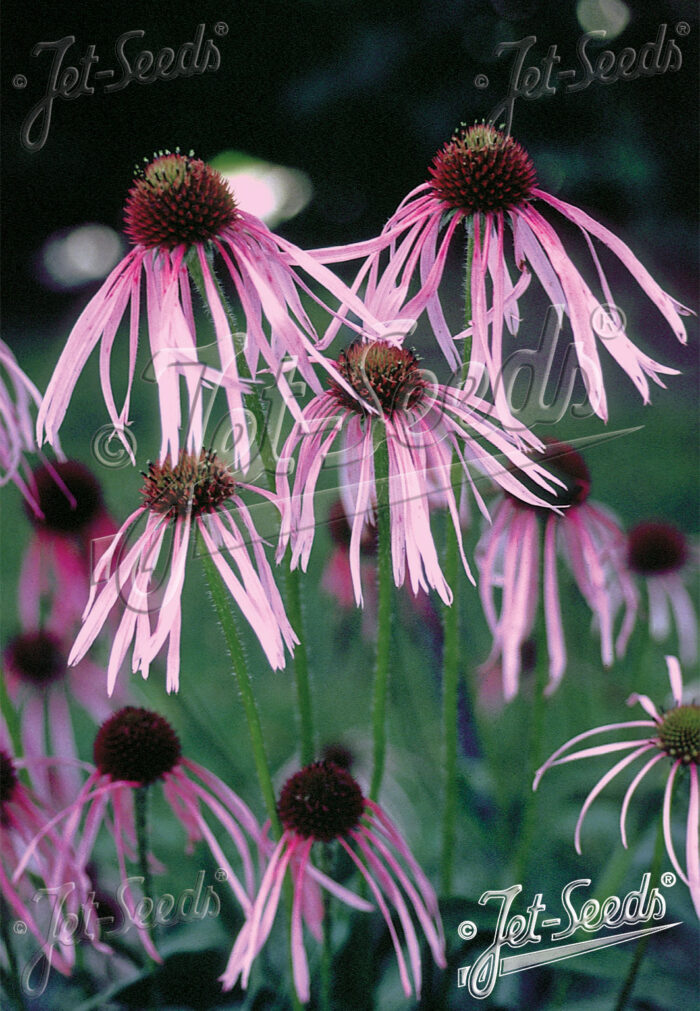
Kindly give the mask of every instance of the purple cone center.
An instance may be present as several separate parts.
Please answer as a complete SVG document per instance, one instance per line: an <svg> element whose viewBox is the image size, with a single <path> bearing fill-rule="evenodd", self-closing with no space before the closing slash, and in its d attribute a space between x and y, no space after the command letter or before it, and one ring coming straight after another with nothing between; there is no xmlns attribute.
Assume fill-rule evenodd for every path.
<svg viewBox="0 0 700 1011"><path fill-rule="evenodd" d="M281 792L278 804L278 813L284 828L306 838L312 838L316 841L329 842L346 834L357 826L364 809L364 799L360 788L348 771L330 761L319 761L308 766L298 772L286 782Z"/></svg>
<svg viewBox="0 0 700 1011"><path fill-rule="evenodd" d="M181 749L178 737L168 722L161 715L149 710L129 706L120 710L102 724L95 739L93 750L94 760L100 773L108 775L114 780L136 781L141 785L147 785L155 781L175 767L181 756Z"/></svg>

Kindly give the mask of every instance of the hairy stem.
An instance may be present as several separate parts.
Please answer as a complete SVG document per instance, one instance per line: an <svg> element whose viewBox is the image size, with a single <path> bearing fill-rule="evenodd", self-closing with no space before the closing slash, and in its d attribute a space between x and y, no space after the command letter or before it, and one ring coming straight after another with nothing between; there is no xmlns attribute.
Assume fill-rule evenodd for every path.
<svg viewBox="0 0 700 1011"><path fill-rule="evenodd" d="M377 610L377 637L375 675L373 697L372 723L374 754L370 794L370 799L377 800L383 777L386 755L386 705L387 701L391 634L392 587L391 538L389 499L389 457L385 431L381 423L375 427L374 451L375 482L377 501L377 577L378 587Z"/></svg>

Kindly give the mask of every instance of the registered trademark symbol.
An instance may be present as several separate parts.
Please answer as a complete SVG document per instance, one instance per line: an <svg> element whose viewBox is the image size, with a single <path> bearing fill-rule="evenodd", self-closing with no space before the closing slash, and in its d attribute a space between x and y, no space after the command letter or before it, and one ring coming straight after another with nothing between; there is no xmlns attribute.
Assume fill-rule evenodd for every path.
<svg viewBox="0 0 700 1011"><path fill-rule="evenodd" d="M590 318L591 325L595 333L603 340L614 338L625 331L627 321L625 312L613 303L600 303L593 311Z"/></svg>
<svg viewBox="0 0 700 1011"><path fill-rule="evenodd" d="M219 36L223 36L227 35L229 30L228 26L225 22L221 21L216 23L214 27L215 34Z"/></svg>
<svg viewBox="0 0 700 1011"><path fill-rule="evenodd" d="M16 89L22 89L26 87L28 82L26 76L22 74L18 74L13 77L12 82L12 86Z"/></svg>
<svg viewBox="0 0 700 1011"><path fill-rule="evenodd" d="M489 86L489 81L488 77L484 74L477 74L474 79L474 84L478 89L483 90Z"/></svg>
<svg viewBox="0 0 700 1011"><path fill-rule="evenodd" d="M687 36L690 32L690 26L687 22L681 21L676 24L676 33L682 36Z"/></svg>
<svg viewBox="0 0 700 1011"><path fill-rule="evenodd" d="M20 920L14 921L13 928L15 935L22 935L26 934L27 930L27 926L25 922Z"/></svg>
<svg viewBox="0 0 700 1011"><path fill-rule="evenodd" d="M676 882L676 877L674 873L670 872L666 872L661 875L661 882L664 887L672 887Z"/></svg>
<svg viewBox="0 0 700 1011"><path fill-rule="evenodd" d="M222 882L227 880L228 876L227 871L223 868L218 868L215 873L215 878L217 882Z"/></svg>
<svg viewBox="0 0 700 1011"><path fill-rule="evenodd" d="M464 940L470 940L477 935L477 928L474 922L466 920L460 923L457 929L460 937Z"/></svg>

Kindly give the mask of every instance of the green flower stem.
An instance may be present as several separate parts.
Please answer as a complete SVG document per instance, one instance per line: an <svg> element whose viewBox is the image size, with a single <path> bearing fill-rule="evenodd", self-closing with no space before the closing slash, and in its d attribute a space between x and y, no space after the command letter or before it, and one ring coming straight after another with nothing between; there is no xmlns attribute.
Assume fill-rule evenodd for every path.
<svg viewBox="0 0 700 1011"><path fill-rule="evenodd" d="M389 465L388 446L383 424L375 422L374 449L375 482L377 501L377 573L378 589L377 612L377 639L372 721L374 753L373 768L370 790L370 798L376 801L380 791L386 759L386 711L391 633L392 587L391 539L389 497Z"/></svg>
<svg viewBox="0 0 700 1011"><path fill-rule="evenodd" d="M536 667L528 766L529 772L524 787L525 796L516 861L516 880L525 886L528 860L535 827L535 818L539 796L532 788L535 774L541 763L541 749L545 711L545 689L548 678L547 650L541 649L537 658ZM538 642L543 641L540 636Z"/></svg>
<svg viewBox="0 0 700 1011"><path fill-rule="evenodd" d="M203 550L202 558L213 604L220 622L237 681L248 725L257 775L274 840L280 840L282 829L277 812L274 789L265 750L262 728L249 677L247 664L230 605L228 592L210 556ZM293 890L291 878L286 874L283 888L287 910L288 927L291 935L291 925ZM292 986L292 1005L295 1011L301 1011L302 1007ZM290 949L289 962L291 972L293 967Z"/></svg>
<svg viewBox="0 0 700 1011"><path fill-rule="evenodd" d="M312 705L307 651L303 625L303 616L298 572L291 570L288 557L285 564L285 583L288 617L299 638L299 643L295 649L293 661L295 672L300 723L301 753L302 765L309 764L315 757ZM274 491L276 466L276 459L268 434L267 417L262 397L257 386L253 386L251 392L243 397L255 420L258 445L265 473L265 480L269 489ZM203 275L198 257L192 253L187 258L188 269L205 305L207 301ZM212 265L211 274L232 332L235 332L235 318L217 278ZM238 374L245 379L251 378L245 357L242 353L238 355Z"/></svg>
<svg viewBox="0 0 700 1011"><path fill-rule="evenodd" d="M475 244L473 223L469 220L465 225L467 233L467 245L465 267L465 308L464 315L465 327L469 327L472 322L472 311L471 278ZM473 336L469 335L465 340L463 350L462 382L464 382L471 355Z"/></svg>
<svg viewBox="0 0 700 1011"><path fill-rule="evenodd" d="M460 559L456 532L448 515L446 527L444 571L446 581L453 591L452 606L444 605L442 610L443 626L443 698L444 786L444 804L442 826L441 885L443 894L449 894L452 886L456 834L457 790L459 642L460 626L459 575Z"/></svg>
<svg viewBox="0 0 700 1011"><path fill-rule="evenodd" d="M236 674L249 728L258 778L274 837L280 839L281 827L277 813L274 791L266 756L260 722L247 670L247 665L228 600L227 592L207 552L202 553L213 602L223 630L229 652ZM309 753L313 758L313 733L311 697L297 573L292 572L287 561L286 580L287 595L292 597L290 620L297 631L300 643L295 650L294 661L299 703L302 740L302 755ZM267 486L273 492L275 485L276 459L268 433L267 417L262 397L257 387L253 385L251 393L243 396L255 419L257 440ZM191 251L187 257L187 268L205 306L208 302L200 262L195 252ZM233 335L236 331L235 317L211 264L211 275ZM250 379L251 375L245 357L238 348L238 372L241 379ZM291 926L292 894L292 882L287 874L284 885L284 893ZM292 1005L295 1011L302 1011L302 1006L292 986Z"/></svg>
<svg viewBox="0 0 700 1011"><path fill-rule="evenodd" d="M331 898L330 893L323 889L323 909L324 907L321 962L320 973L321 980L320 997L320 1011L332 1011L331 990L332 965L331 930ZM325 875L332 876L330 847L326 844L321 844L320 869Z"/></svg>
<svg viewBox="0 0 700 1011"><path fill-rule="evenodd" d="M302 767L310 764L315 758L315 740L312 703L307 652L304 631L302 602L300 590L299 569L292 569L287 562L285 582L287 610L289 619L299 639L294 651L294 664L299 714L300 752Z"/></svg>
<svg viewBox="0 0 700 1011"><path fill-rule="evenodd" d="M149 786L140 786L135 789L134 794L135 829L136 835L139 867L143 882L144 897L152 899L153 888L148 859L149 838L148 827L148 806ZM149 921L146 926L149 938L153 943L153 928Z"/></svg>
<svg viewBox="0 0 700 1011"><path fill-rule="evenodd" d="M451 891L453 873L458 799L457 790L458 744L458 706L460 611L459 580L460 559L457 535L449 516L446 520L444 571L446 580L453 592L452 606L443 606L443 730L444 752L444 803L442 833L441 885L444 895ZM471 279L474 251L474 228L469 221L467 227L467 246L465 268L465 326L470 324L472 315L471 292ZM460 465L454 463L451 474L452 487L456 497L460 494L462 478ZM462 383L466 377L471 353L472 339L465 338L463 353Z"/></svg>
<svg viewBox="0 0 700 1011"><path fill-rule="evenodd" d="M623 1011L631 996L649 941L649 934L639 940L628 972L615 1005L615 1011ZM651 875L650 884L651 889L658 887L660 881L661 867L664 850L663 816L659 816L654 852L650 871ZM674 792L678 779L676 778L673 788ZM647 921L647 925L652 921Z"/></svg>
<svg viewBox="0 0 700 1011"><path fill-rule="evenodd" d="M281 827L277 813L274 789L265 751L263 735L258 712L252 690L245 657L229 602L228 591L211 558L207 552L202 551L202 559L214 607L222 629L231 661L233 665L247 721L258 779L274 838L279 839L281 835Z"/></svg>
<svg viewBox="0 0 700 1011"><path fill-rule="evenodd" d="M143 881L143 891L144 897L154 902L152 879L148 862L149 840L148 818L149 786L138 786L134 792L134 802L135 828L139 868ZM159 1006L160 998L158 985L155 977L158 967L157 963L149 953L146 960L146 966L149 972L146 982L147 992L151 1006L155 1007ZM148 917L144 928L151 943L155 944L153 925Z"/></svg>

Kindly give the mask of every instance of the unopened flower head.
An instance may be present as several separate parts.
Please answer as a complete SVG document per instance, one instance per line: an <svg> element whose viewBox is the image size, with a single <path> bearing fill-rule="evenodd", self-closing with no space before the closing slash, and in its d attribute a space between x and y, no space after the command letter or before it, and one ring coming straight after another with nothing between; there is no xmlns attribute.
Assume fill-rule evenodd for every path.
<svg viewBox="0 0 700 1011"><path fill-rule="evenodd" d="M297 640L287 618L263 545L241 492L253 492L277 504L274 495L236 481L224 463L211 450L193 454L182 449L174 465L167 459L149 465L141 491L143 502L127 519L95 566L83 623L69 656L69 664L78 663L93 643L114 605L121 599L124 607L113 642L107 673L109 695L113 691L120 668L133 641L132 669L147 678L151 663L167 641L167 691L178 690L180 663L181 598L192 533L200 535L203 550L210 555L234 600L255 633L271 665L276 669L285 667L285 647L292 650ZM167 583L162 593L158 593L157 565L168 535L172 534ZM145 529L135 538L136 526L145 519Z"/></svg>
<svg viewBox="0 0 700 1011"><path fill-rule="evenodd" d="M559 481L552 492L541 492L549 509L535 506L508 492L493 511L493 523L485 529L475 551L480 572L479 589L484 610L493 638L492 651L484 666L485 673L500 662L505 700L513 699L518 690L523 645L533 633L539 599L540 558L543 553L543 597L549 659L549 692L556 688L565 672L567 657L559 596L557 555L561 553L596 620L601 640L602 660L608 666L624 652L636 618L637 594L625 560L625 535L613 517L605 509L589 500L591 477L583 457L572 446L549 439L539 462ZM621 602L626 609L614 648L613 628Z"/></svg>
<svg viewBox="0 0 700 1011"><path fill-rule="evenodd" d="M375 454L377 442L386 441L388 456L388 491L392 537L392 560L395 585L403 586L407 572L413 594L434 588L446 604L452 601L452 591L444 579L430 527L430 505L446 506L456 532L461 559L468 576L472 578L463 549L460 519L453 483L453 458L460 462L459 486L468 485L483 512L487 511L471 473L471 468L535 505L545 505L543 499L514 475L511 468L527 468L535 488L540 481L549 487L547 474L512 443L492 416L492 408L480 398L435 382L433 376L421 369L416 355L408 348L380 340L354 343L336 362L337 370L347 384L341 388L331 377L328 391L312 400L304 410L302 422L295 425L282 451L278 472L278 492L284 513L277 558L291 541L293 563L306 568L314 536L314 493L319 473L338 436L342 434L340 477L343 504L351 526L350 563L356 603L363 604L360 568L360 547L366 526L374 526L377 497ZM299 450L292 492L287 477L288 460Z"/></svg>
<svg viewBox="0 0 700 1011"><path fill-rule="evenodd" d="M301 299L307 293L335 316L334 302L357 313L362 309L358 297L322 263L272 232L258 219L240 208L220 173L191 154L161 152L139 171L125 203L125 229L133 247L108 277L75 324L49 384L37 420L37 440L54 444L80 373L96 344L101 343L101 385L113 429L133 461L133 447L126 433L140 332L141 287L144 276L152 374L157 382L162 436L160 457L176 462L181 443L181 378L185 381L189 406L188 448L197 453L203 444L201 385L224 390L234 438L233 450L235 466L247 471L253 457L243 396L249 376L254 380L261 369L271 372L288 407L297 418L300 412L286 374L289 355L312 390L321 390L311 362L326 363L315 347L318 336ZM118 410L111 384L109 361L120 323L129 310L129 362L124 403ZM205 366L200 357L192 293L193 284L209 308L219 357L219 367ZM239 323L233 323L212 264L216 254L240 304ZM310 289L314 282L324 289L321 297Z"/></svg>
<svg viewBox="0 0 700 1011"><path fill-rule="evenodd" d="M291 870L294 894L292 912L292 957L295 989L302 1003L310 999L309 968L303 940L302 919L314 935L320 939L323 906L310 898L319 883L343 902L359 910L370 911L373 906L317 870L310 858L314 844L336 844L345 852L364 879L387 924L397 958L402 986L407 997L414 992L419 998L421 989L421 958L411 910L421 926L437 965L445 967L444 935L435 894L397 828L380 807L364 797L361 788L346 769L326 760L307 765L284 784L278 802L278 813L284 832L271 854L253 908L234 945L226 970L221 978L225 989L231 989L239 979L246 988L253 961L270 933L287 867ZM392 921L391 906L397 912L403 939ZM403 947L409 952L410 973Z"/></svg>
<svg viewBox="0 0 700 1011"><path fill-rule="evenodd" d="M432 160L430 179L409 192L378 237L348 246L317 250L315 254L326 262L364 259L355 283L358 291L364 282L364 301L377 311L380 303L386 320L400 316L417 319L425 310L436 339L451 368L461 369L465 352L461 341L469 341L469 382L475 386L488 379L502 424L516 425L503 381L504 327L516 336L520 321L519 301L535 274L552 305L559 307L570 319L579 366L593 410L606 421L608 409L598 348L599 341L632 381L646 404L649 400L649 378L663 387L662 376L678 371L655 362L636 347L627 335L624 314L618 310L593 242L597 240L620 260L683 344L687 339L681 316L691 312L666 293L622 241L586 213L539 188L532 159L516 140L488 124L462 125ZM448 251L462 230L470 239L469 313L464 331L454 334L447 321L442 303L453 303L457 293L446 293L443 280ZM557 232L536 206L545 203L579 228L590 251L601 294L596 296L567 253ZM420 289L408 298L412 280L420 279ZM512 252L506 234L506 224L512 232ZM326 333L332 337L338 329L333 324ZM388 249L389 261L383 266L382 257Z"/></svg>
<svg viewBox="0 0 700 1011"><path fill-rule="evenodd" d="M256 846L265 844L259 825L246 804L224 783L205 768L183 756L178 736L166 719L156 712L140 707L127 706L110 716L98 730L93 747L95 765L73 802L55 816L33 836L20 861L14 877L20 876L36 851L43 845L47 833L60 828L65 853L80 853L83 872L87 867L102 824L106 825L114 846L121 880L120 893L146 951L157 961L161 960L146 925L135 913L137 906L132 889L133 879L127 874L127 860L135 860L136 824L134 806L135 791L149 789L159 784L174 816L186 833L186 852L190 853L199 841L204 840L245 915L250 911L254 889L254 871L246 834ZM221 825L242 865L242 882L208 823L212 817ZM49 884L59 884L66 871L66 863L60 859L52 869ZM155 864L153 856L148 854L149 862Z"/></svg>
<svg viewBox="0 0 700 1011"><path fill-rule="evenodd" d="M690 665L697 659L698 645L696 606L686 583L693 585L697 578L697 555L684 533L673 525L659 521L645 521L635 526L628 534L627 559L629 568L646 586L648 601L648 617L651 636L658 641L667 640L674 624L677 632L680 660Z"/></svg>
<svg viewBox="0 0 700 1011"><path fill-rule="evenodd" d="M532 788L536 790L544 773L553 767L582 759L626 751L631 752L615 764L596 784L585 799L576 824L574 839L577 852L581 853L581 831L584 819L594 800L618 774L644 756L646 760L630 782L623 799L619 820L622 843L627 848L626 817L634 792L653 767L667 759L672 760L667 775L662 808L662 818L666 850L673 867L689 889L696 912L700 918L700 859L699 832L700 796L698 767L700 763L700 704L684 702L681 670L677 658L666 657L674 704L668 711L657 707L648 696L635 693L628 699L628 705L639 704L650 718L606 725L579 734L556 750L538 771ZM685 868L681 867L673 841L671 810L675 783L681 776L689 780L689 798L685 834ZM636 732L632 739L626 734L624 739L574 750L574 746L601 734L628 730ZM638 736L640 728L644 728L643 736Z"/></svg>

